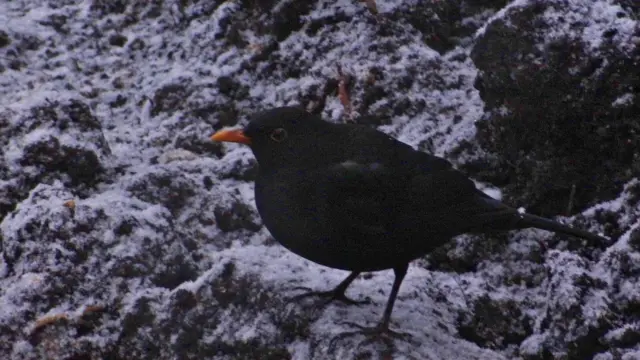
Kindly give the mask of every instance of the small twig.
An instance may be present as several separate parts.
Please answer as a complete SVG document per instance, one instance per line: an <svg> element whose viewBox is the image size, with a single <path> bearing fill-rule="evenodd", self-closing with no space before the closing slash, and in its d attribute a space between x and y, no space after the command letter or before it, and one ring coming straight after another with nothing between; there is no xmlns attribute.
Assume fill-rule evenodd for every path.
<svg viewBox="0 0 640 360"><path fill-rule="evenodd" d="M570 216L573 207L575 194L576 190L576 186L574 182L572 185L569 197L566 213L567 216Z"/></svg>
<svg viewBox="0 0 640 360"><path fill-rule="evenodd" d="M453 278L456 283L457 284L462 295L463 301L465 302L465 306L466 306L468 310L471 310L469 303L470 303L466 294L463 288L458 280L458 275L456 274Z"/></svg>
<svg viewBox="0 0 640 360"><path fill-rule="evenodd" d="M379 15L377 7L376 2L375 0L359 0L360 2L364 2L369 10L373 15Z"/></svg>
<svg viewBox="0 0 640 360"><path fill-rule="evenodd" d="M548 251L548 247L547 247L546 243L545 243L541 240L540 239L536 239L536 241L541 249L542 251L546 253Z"/></svg>
<svg viewBox="0 0 640 360"><path fill-rule="evenodd" d="M43 316L36 320L31 330L31 333L35 333L40 331L44 328L52 325L64 323L78 323L83 321L81 318L88 315L105 311L105 307L101 305L89 305L84 308L82 312L79 316L65 312Z"/></svg>
<svg viewBox="0 0 640 360"><path fill-rule="evenodd" d="M339 63L337 66L337 70L339 78L338 89L338 95L341 102L343 106L348 120L351 121L352 119L352 110L350 98L348 91L347 86L348 79L343 72Z"/></svg>
<svg viewBox="0 0 640 360"><path fill-rule="evenodd" d="M262 53L265 47L265 45L261 43L249 43L247 46L247 48L251 51L258 53Z"/></svg>
<svg viewBox="0 0 640 360"><path fill-rule="evenodd" d="M75 205L75 200L71 199L63 203L63 207L64 206L72 210L75 210L76 204Z"/></svg>
<svg viewBox="0 0 640 360"><path fill-rule="evenodd" d="M45 327L64 321L68 321L68 315L65 313L58 314L54 314L45 316L40 318L36 320L32 329L31 332L34 333L39 331Z"/></svg>

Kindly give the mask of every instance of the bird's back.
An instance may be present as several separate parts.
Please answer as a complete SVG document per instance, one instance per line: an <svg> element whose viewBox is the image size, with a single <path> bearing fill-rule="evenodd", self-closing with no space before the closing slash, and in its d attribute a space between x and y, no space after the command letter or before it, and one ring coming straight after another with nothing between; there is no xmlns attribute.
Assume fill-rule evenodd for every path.
<svg viewBox="0 0 640 360"><path fill-rule="evenodd" d="M471 181L454 169L447 160L416 151L409 146L375 130L341 124L342 128L333 139L332 148L321 151L327 157L305 167L272 169L260 172L256 184L256 200L266 226L278 241L291 250L306 258L330 267L362 271L386 269L422 256L449 240L452 236L462 232L460 212L477 191Z"/></svg>
<svg viewBox="0 0 640 360"><path fill-rule="evenodd" d="M294 252L310 260L330 267L358 271L368 271L396 268L428 253L458 234L534 227L600 241L599 236L532 215L522 214L477 190L473 182L444 159L421 152L377 130L363 126L329 123L298 108L277 108L260 114L242 131L227 131L214 137L249 144L259 164L259 172L256 182L256 202L263 221L277 241Z"/></svg>

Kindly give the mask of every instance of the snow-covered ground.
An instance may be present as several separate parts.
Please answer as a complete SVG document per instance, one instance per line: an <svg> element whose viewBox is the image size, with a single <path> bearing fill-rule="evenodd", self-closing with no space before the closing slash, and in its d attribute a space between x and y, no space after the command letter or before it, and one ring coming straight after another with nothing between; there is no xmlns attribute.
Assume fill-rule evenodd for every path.
<svg viewBox="0 0 640 360"><path fill-rule="evenodd" d="M637 178L640 129L640 8L629 0L575 0L455 1L377 0L377 12L357 0L202 1L13 0L0 2L0 327L0 359L369 359L640 359L640 184ZM353 298L371 298L372 304L354 307L286 303L297 285L322 290L336 285L347 273L313 264L281 248L263 228L253 200L255 162L246 146L213 144L208 137L220 127L244 123L252 112L275 106L298 104L318 109L327 120L344 121L344 109L336 93L338 64L351 78L350 93L356 114L379 116L378 128L424 151L430 151L462 166L496 156L476 141L478 123L517 112L512 93L505 90L504 105L495 103L495 80L502 76L516 81L529 64L541 65L566 49L557 45L559 39L582 47L567 49L568 75L581 76L581 65L595 58L601 69L584 76L585 89L615 73L622 84L605 109L629 135L619 138L620 154L612 154L620 168L631 151L629 168L616 196L595 197L565 220L612 238L611 244L578 243L534 229L487 236L460 236L438 254L412 264L393 312L392 327L413 334L411 342L398 341L391 350L376 344L361 345L358 337L331 342L336 335L352 329L343 322L374 323L380 318L394 277L391 271L363 275L348 290ZM508 30L516 34L512 53L482 54L482 49L495 49ZM509 73L491 70L486 63L511 60ZM534 44L525 49L518 41L521 36ZM568 98L567 109L585 100ZM483 182L492 196L501 189ZM541 249L536 240L549 241L549 249Z"/></svg>

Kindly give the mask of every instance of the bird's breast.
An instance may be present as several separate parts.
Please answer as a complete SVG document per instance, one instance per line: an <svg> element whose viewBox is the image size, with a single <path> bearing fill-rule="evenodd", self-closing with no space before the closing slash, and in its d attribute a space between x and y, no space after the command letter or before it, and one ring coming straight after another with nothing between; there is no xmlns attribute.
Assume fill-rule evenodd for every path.
<svg viewBox="0 0 640 360"><path fill-rule="evenodd" d="M328 221L326 197L324 197L320 188L311 181L305 181L303 177L290 175L276 176L261 176L256 181L255 192L256 204L261 217L266 227L277 241L299 255L313 261L317 261L314 257L314 249L328 247L333 240L331 226Z"/></svg>

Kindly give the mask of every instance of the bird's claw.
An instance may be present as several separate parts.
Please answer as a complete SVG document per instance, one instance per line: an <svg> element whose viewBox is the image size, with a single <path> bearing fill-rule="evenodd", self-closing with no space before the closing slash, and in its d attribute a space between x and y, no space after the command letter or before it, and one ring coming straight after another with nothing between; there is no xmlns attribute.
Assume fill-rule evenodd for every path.
<svg viewBox="0 0 640 360"><path fill-rule="evenodd" d="M298 286L290 288L290 290L297 291L305 291L310 292L314 291L310 288L303 286Z"/></svg>
<svg viewBox="0 0 640 360"><path fill-rule="evenodd" d="M342 291L335 290L325 291L312 291L308 288L304 287L296 287L295 290L304 290L308 292L301 294L289 298L288 300L293 302L301 300L305 298L312 297L319 297L325 299L324 304L326 305L334 301L338 301L350 305L360 305L371 304L370 300L354 300L350 298Z"/></svg>
<svg viewBox="0 0 640 360"><path fill-rule="evenodd" d="M369 299L361 300L355 300L350 298L343 292L333 292L331 291L326 293L334 293L331 295L327 295L331 297L327 303L333 301L337 301L350 305L364 305L371 304L371 301Z"/></svg>
<svg viewBox="0 0 640 360"><path fill-rule="evenodd" d="M359 331L351 332L355 334L369 335L367 336L386 338L395 339L408 340L412 337L411 334L391 330L388 325L381 323L373 327L369 327L365 326L352 322L342 322L343 325L346 325L360 329Z"/></svg>
<svg viewBox="0 0 640 360"><path fill-rule="evenodd" d="M412 338L412 334L394 331L389 328L388 324L381 323L373 327L369 327L351 322L343 322L340 324L351 326L359 329L360 330L345 332L334 337L330 342L329 346L334 347L338 341L340 341L350 337L361 335L365 337L365 340L361 342L358 346L366 345L375 342L379 341L385 344L390 350L394 346L393 341L396 340L411 342Z"/></svg>

